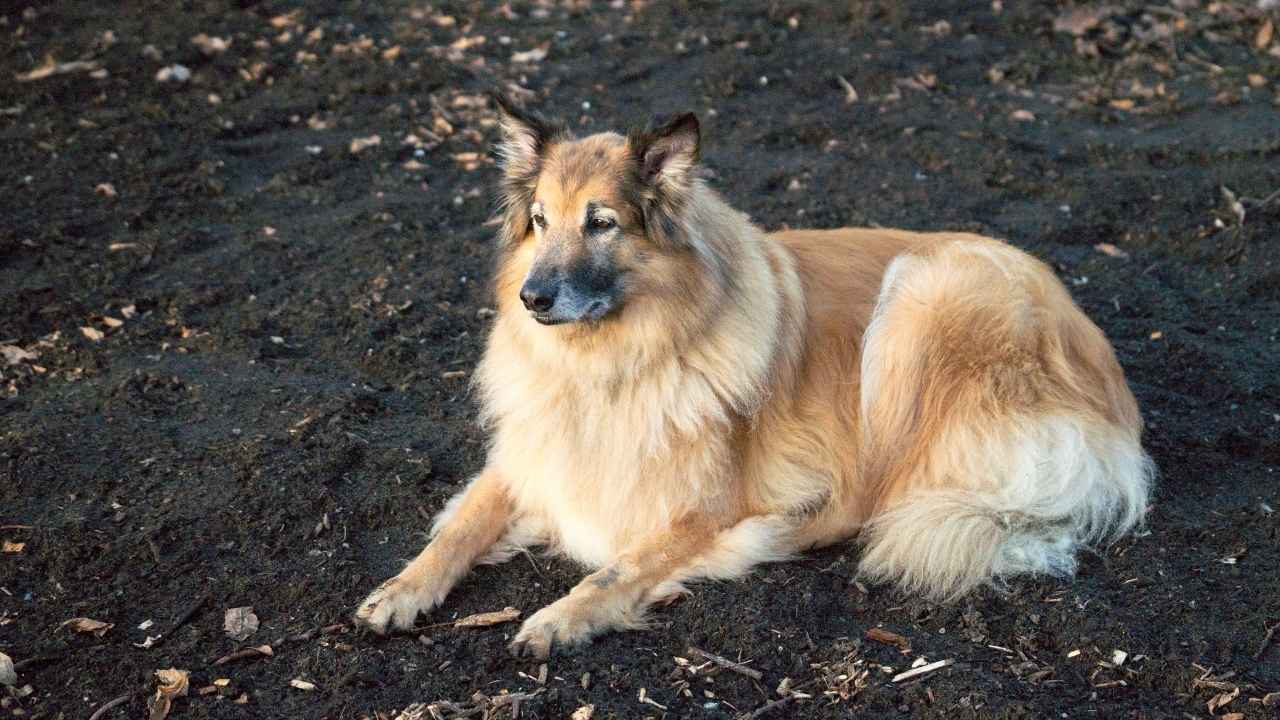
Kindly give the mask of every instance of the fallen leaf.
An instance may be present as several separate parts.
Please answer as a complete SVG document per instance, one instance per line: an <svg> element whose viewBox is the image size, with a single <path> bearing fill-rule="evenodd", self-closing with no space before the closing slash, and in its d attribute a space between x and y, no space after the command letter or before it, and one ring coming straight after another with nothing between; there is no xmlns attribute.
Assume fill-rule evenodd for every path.
<svg viewBox="0 0 1280 720"><path fill-rule="evenodd" d="M0 652L0 685L9 686L14 686L17 682L17 677L13 661L8 655Z"/></svg>
<svg viewBox="0 0 1280 720"><path fill-rule="evenodd" d="M1064 32L1078 37L1082 36L1113 14L1115 9L1110 6L1103 5L1099 6L1079 6L1070 8L1064 11L1053 20L1053 28L1055 32Z"/></svg>
<svg viewBox="0 0 1280 720"><path fill-rule="evenodd" d="M11 345L0 345L0 357L2 357L7 365L16 365L24 361L37 359L39 355L19 347Z"/></svg>
<svg viewBox="0 0 1280 720"><path fill-rule="evenodd" d="M356 138L351 141L349 149L351 154L358 154L367 149L381 144L382 140L380 136L375 134L364 138Z"/></svg>
<svg viewBox="0 0 1280 720"><path fill-rule="evenodd" d="M25 543L6 540L0 545L0 552L14 554L23 552L25 547Z"/></svg>
<svg viewBox="0 0 1280 720"><path fill-rule="evenodd" d="M883 644L896 646L904 654L910 653L911 649L910 643L907 638L899 634L880 628L870 628L865 632L865 637L870 640Z"/></svg>
<svg viewBox="0 0 1280 720"><path fill-rule="evenodd" d="M159 670L154 673L158 683L156 693L149 703L149 720L164 720L170 713L174 698L187 696L189 685L189 671L171 668L167 670Z"/></svg>
<svg viewBox="0 0 1280 720"><path fill-rule="evenodd" d="M289 682L291 686L297 689L305 691L313 691L317 690L317 686L310 682L300 679L294 679Z"/></svg>
<svg viewBox="0 0 1280 720"><path fill-rule="evenodd" d="M259 618L254 614L252 606L245 606L227 609L224 616L224 629L228 637L238 642L246 639L259 628Z"/></svg>
<svg viewBox="0 0 1280 720"><path fill-rule="evenodd" d="M86 326L80 328L81 333L87 338L95 342L101 341L105 336L103 332L91 327Z"/></svg>
<svg viewBox="0 0 1280 720"><path fill-rule="evenodd" d="M512 607L507 607L500 611L480 613L465 617L455 622L453 627L465 628L486 627L513 621L520 617L520 611Z"/></svg>
<svg viewBox="0 0 1280 720"><path fill-rule="evenodd" d="M1268 47L1272 40L1274 33L1274 24L1271 19L1267 19L1256 34L1254 42L1255 48L1260 50Z"/></svg>
<svg viewBox="0 0 1280 720"><path fill-rule="evenodd" d="M1110 243L1099 243L1094 245L1094 249L1108 256L1117 258L1126 259L1129 257L1128 253L1114 245Z"/></svg>
<svg viewBox="0 0 1280 720"><path fill-rule="evenodd" d="M551 44L548 42L540 45L527 51L513 53L511 60L514 63L521 63L528 64L540 62L546 58Z"/></svg>
<svg viewBox="0 0 1280 720"><path fill-rule="evenodd" d="M91 633L100 638L104 636L115 625L111 623L107 623L89 618L83 617L68 620L62 623L59 627L69 627L72 631L80 633Z"/></svg>

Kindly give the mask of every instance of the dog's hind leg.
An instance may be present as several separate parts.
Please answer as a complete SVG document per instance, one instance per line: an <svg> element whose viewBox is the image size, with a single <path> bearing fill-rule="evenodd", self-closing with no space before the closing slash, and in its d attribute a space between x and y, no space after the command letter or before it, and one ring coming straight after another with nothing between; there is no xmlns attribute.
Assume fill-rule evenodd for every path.
<svg viewBox="0 0 1280 720"><path fill-rule="evenodd" d="M469 484L465 490L453 499L439 515L432 529L432 539L424 550L400 573L382 584L368 596L355 613L355 622L381 634L390 628L405 629L412 627L418 614L438 606L453 587L475 564L503 550L497 543L509 534L512 517L512 504L500 475L487 469Z"/></svg>
<svg viewBox="0 0 1280 720"><path fill-rule="evenodd" d="M512 644L513 654L545 658L555 645L576 645L606 631L642 627L645 608L685 591L684 582L700 579L730 579L742 576L757 564L786 559L795 551L793 520L778 516L754 516L721 530L704 518L689 518L628 548L606 566L583 579L570 593L527 618Z"/></svg>
<svg viewBox="0 0 1280 720"><path fill-rule="evenodd" d="M905 589L937 599L951 599L978 585L1019 573L1066 575L1073 573L1079 547L1112 539L1134 526L1145 513L1153 470L1140 444L1141 424L1136 405L1106 337L1079 310L1049 270L1026 254L995 242L960 241L923 256L898 259L891 266L864 342L861 383L862 459L869 508L860 571L869 579L894 581Z"/></svg>

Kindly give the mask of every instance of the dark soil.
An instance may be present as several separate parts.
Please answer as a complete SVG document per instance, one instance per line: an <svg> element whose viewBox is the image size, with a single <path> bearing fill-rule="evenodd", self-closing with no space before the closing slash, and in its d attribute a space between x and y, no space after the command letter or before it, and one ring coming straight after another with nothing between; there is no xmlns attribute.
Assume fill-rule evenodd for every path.
<svg viewBox="0 0 1280 720"><path fill-rule="evenodd" d="M242 2L5 3L0 45L0 346L0 515L0 650L20 665L0 717L85 718L106 701L134 692L104 718L142 717L159 668L189 669L191 694L176 701L171 718L390 718L416 702L509 717L513 705L472 696L524 691L523 717L563 717L589 703L599 717L732 717L775 700L784 677L806 694L773 712L779 717L1181 718L1234 713L1270 718L1280 685L1280 647L1264 647L1265 630L1280 621L1280 345L1280 201L1261 202L1280 186L1280 39L1256 48L1266 17L1254 2L1123 2L1110 17L1055 32L1056 3L990 2L511 2ZM503 82L528 87L530 103L587 131L630 127L657 113L692 108L704 119L704 156L719 189L766 226L878 225L991 232L1047 259L1114 342L1149 422L1148 446L1163 471L1148 531L1085 559L1074 581L1028 580L945 607L854 582L854 545L759 569L748 581L707 586L655 616L651 630L612 635L540 669L503 651L516 624L377 639L339 628L359 600L420 548L428 516L484 461L467 385L488 325L493 110L471 96ZM535 557L477 571L426 624L511 605L528 614L568 590L581 572L566 562ZM690 645L749 663L764 679L675 661ZM242 644L223 633L224 610L252 605L262 626ZM42 79L16 82L46 57L98 64ZM956 662L918 681L891 682L918 658ZM115 624L101 639L59 627L76 616ZM212 666L221 655L264 643L274 655ZM190 39L199 33L232 40L226 52L207 57ZM877 626L906 636L911 652L865 638ZM192 71L188 82L157 82L157 71L178 62ZM542 47L546 59L516 64L512 54ZM353 155L350 142L377 134L382 142Z"/></svg>

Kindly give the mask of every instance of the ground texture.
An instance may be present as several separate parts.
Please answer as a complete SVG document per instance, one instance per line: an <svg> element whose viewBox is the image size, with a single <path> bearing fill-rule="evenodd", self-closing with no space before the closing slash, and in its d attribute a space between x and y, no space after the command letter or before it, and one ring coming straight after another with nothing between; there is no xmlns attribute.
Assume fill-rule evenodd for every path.
<svg viewBox="0 0 1280 720"><path fill-rule="evenodd" d="M591 705L596 717L735 717L767 706L774 717L1105 718L1274 717L1280 689L1280 651L1264 638L1280 620L1280 345L1280 200L1267 198L1280 187L1280 15L1250 2L1119 2L1104 9L1032 2L510 2L190 2L8 2L0 18L0 568L0 651L17 662L17 685L0 689L0 717L81 718L122 696L101 718L145 717L161 668L189 670L189 693L173 701L171 718L563 717ZM654 616L651 630L614 635L542 668L503 652L516 624L470 629L437 626L389 639L367 638L342 626L361 597L421 547L427 517L483 462L468 385L489 321L493 110L476 94L495 84L586 132L643 123L652 112L698 111L714 185L766 227L864 225L973 230L1001 236L1047 260L1115 343L1149 422L1148 446L1163 472L1147 532L1085 559L1074 582L1027 580L944 607L855 582L853 545L762 569L745 582L708 586ZM580 570L536 555L475 573L425 625L510 606L528 614L570 588ZM251 605L260 625L241 642L224 631L224 611ZM749 664L760 679L699 660L689 645ZM955 662L917 680L893 681L919 659ZM99 635L61 624L75 617L113 624ZM221 656L265 644L263 653L214 665Z"/></svg>

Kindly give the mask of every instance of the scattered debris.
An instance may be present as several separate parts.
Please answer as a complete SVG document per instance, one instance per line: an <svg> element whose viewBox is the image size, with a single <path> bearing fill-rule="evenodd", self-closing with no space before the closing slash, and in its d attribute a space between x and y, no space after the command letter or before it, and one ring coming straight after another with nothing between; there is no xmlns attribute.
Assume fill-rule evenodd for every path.
<svg viewBox="0 0 1280 720"><path fill-rule="evenodd" d="M156 82L165 83L171 82L180 84L189 81L192 75L191 70L185 66L180 64L174 64L162 68L156 73L155 78Z"/></svg>
<svg viewBox="0 0 1280 720"><path fill-rule="evenodd" d="M238 642L243 641L259 629L259 618L254 614L252 606L230 608L224 612L224 629L228 637Z"/></svg>
<svg viewBox="0 0 1280 720"><path fill-rule="evenodd" d="M74 632L88 634L92 634L99 638L101 638L114 627L114 623L108 623L85 617L77 617L64 622L58 627L62 628L66 627Z"/></svg>
<svg viewBox="0 0 1280 720"><path fill-rule="evenodd" d="M514 621L520 617L521 612L513 607L505 607L503 610L470 615L453 622L452 626L460 628L472 628L487 627Z"/></svg>
<svg viewBox="0 0 1280 720"><path fill-rule="evenodd" d="M376 134L362 138L356 138L351 141L349 148L350 153L354 155L358 154L369 148L379 146L382 142L381 136Z"/></svg>
<svg viewBox="0 0 1280 720"><path fill-rule="evenodd" d="M234 41L228 38L212 37L203 32L191 38L191 43L197 47L203 54L210 57L222 54L228 50Z"/></svg>
<svg viewBox="0 0 1280 720"><path fill-rule="evenodd" d="M903 682L928 674L949 666L954 663L954 659L945 659L922 665L903 672L896 675L892 678L892 682L896 683Z"/></svg>
<svg viewBox="0 0 1280 720"><path fill-rule="evenodd" d="M687 648L687 654L709 661L723 668L756 680L760 680L764 677L760 671L750 668L741 663L730 660L722 656L717 655L691 646Z"/></svg>
<svg viewBox="0 0 1280 720"><path fill-rule="evenodd" d="M899 634L877 627L866 630L865 637L868 639L882 644L896 646L902 654L906 655L911 653L911 648L909 640L905 637Z"/></svg>
<svg viewBox="0 0 1280 720"><path fill-rule="evenodd" d="M269 645L264 644L259 646L246 648L236 651L215 660L212 664L216 667L236 660L263 657L270 657L274 655L273 648Z"/></svg>
<svg viewBox="0 0 1280 720"><path fill-rule="evenodd" d="M28 72L16 74L15 79L20 82L31 82L55 76L77 72L91 73L100 70L100 65L95 61L75 61L58 63L52 55L47 55L43 64Z"/></svg>
<svg viewBox="0 0 1280 720"><path fill-rule="evenodd" d="M169 715L174 699L187 695L189 684L189 671L171 668L166 670L157 670L155 674L158 684L155 694L149 703L149 720L163 720Z"/></svg>
<svg viewBox="0 0 1280 720"><path fill-rule="evenodd" d="M1228 705L1232 702L1239 696L1241 691L1239 687L1235 687L1231 691L1218 694L1208 701L1207 705L1207 709L1210 715L1215 714L1217 710Z"/></svg>

